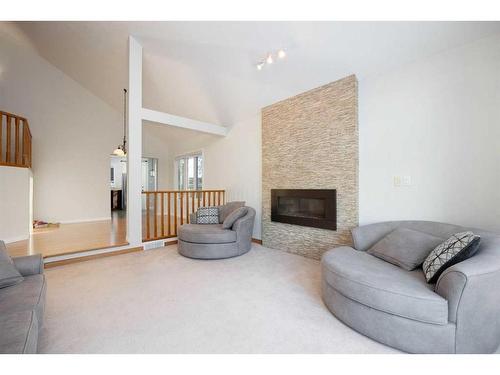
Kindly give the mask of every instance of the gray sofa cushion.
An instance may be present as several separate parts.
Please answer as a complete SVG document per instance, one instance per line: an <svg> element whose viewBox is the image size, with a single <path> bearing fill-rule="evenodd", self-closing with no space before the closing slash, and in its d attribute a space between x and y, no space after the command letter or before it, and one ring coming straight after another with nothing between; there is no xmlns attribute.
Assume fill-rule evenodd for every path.
<svg viewBox="0 0 500 375"><path fill-rule="evenodd" d="M33 311L23 311L21 312L6 314L0 314L0 353L5 354L22 354L27 353L32 354L37 352L38 328L39 328L37 318Z"/></svg>
<svg viewBox="0 0 500 375"><path fill-rule="evenodd" d="M396 228L370 248L367 252L372 255L410 271L420 266L432 250L438 245L443 242L443 238L437 237L426 233L405 228Z"/></svg>
<svg viewBox="0 0 500 375"><path fill-rule="evenodd" d="M240 207L229 214L224 221L222 225L222 228L227 229L231 229L236 221L241 218L245 216L248 212L248 208L246 207Z"/></svg>
<svg viewBox="0 0 500 375"><path fill-rule="evenodd" d="M357 331L377 341L406 352L415 353L455 353L455 325L451 323L441 325L425 323L377 310L343 296L323 280L322 285L323 300L328 309L340 320Z"/></svg>
<svg viewBox="0 0 500 375"><path fill-rule="evenodd" d="M6 262L0 262L0 289L11 286L15 285L22 282L23 278L17 270L13 264Z"/></svg>
<svg viewBox="0 0 500 375"><path fill-rule="evenodd" d="M13 286L6 288L0 290L0 315L17 312L34 310L40 323L42 323L43 319L45 303L46 285L45 276L41 274L25 277L23 282Z"/></svg>
<svg viewBox="0 0 500 375"><path fill-rule="evenodd" d="M227 202L226 204L219 206L219 223L222 224L228 215L235 210L241 207L245 206L245 201L233 201L231 202Z"/></svg>
<svg viewBox="0 0 500 375"><path fill-rule="evenodd" d="M377 258L365 252L358 251L348 247L340 247L325 253L322 260L323 277L330 286L346 297L371 308L402 317L426 323L439 324L448 324L448 305L446 299L436 294L426 281L422 270L408 271Z"/></svg>
<svg viewBox="0 0 500 375"><path fill-rule="evenodd" d="M6 250L4 242L0 240L0 289L3 288L18 284L23 281L23 278L15 266L12 260L8 254Z"/></svg>
<svg viewBox="0 0 500 375"><path fill-rule="evenodd" d="M209 224L211 225L203 224L184 224L179 229L178 238L186 242L209 244L228 243L236 241L236 232L228 229L223 229L221 224Z"/></svg>

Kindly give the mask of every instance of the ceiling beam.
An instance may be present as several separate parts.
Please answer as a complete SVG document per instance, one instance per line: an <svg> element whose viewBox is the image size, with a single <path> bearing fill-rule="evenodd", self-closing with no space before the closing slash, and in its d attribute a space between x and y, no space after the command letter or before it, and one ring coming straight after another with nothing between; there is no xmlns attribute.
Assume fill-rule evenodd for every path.
<svg viewBox="0 0 500 375"><path fill-rule="evenodd" d="M228 132L228 128L218 125L204 122L187 118L166 113L145 108L142 108L142 119L153 122L177 127L187 129L193 130L216 135L221 136L226 136Z"/></svg>

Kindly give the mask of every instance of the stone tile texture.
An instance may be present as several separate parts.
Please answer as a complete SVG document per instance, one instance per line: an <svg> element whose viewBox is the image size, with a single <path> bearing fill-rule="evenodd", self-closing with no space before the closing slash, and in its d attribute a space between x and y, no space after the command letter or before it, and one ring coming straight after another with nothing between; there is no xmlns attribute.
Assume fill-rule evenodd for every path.
<svg viewBox="0 0 500 375"><path fill-rule="evenodd" d="M352 75L339 80L279 102L262 109L262 191L263 201L262 238L264 246L302 255L309 258L319 259L326 250L343 245L351 245L352 241L350 229L358 225L358 111L357 78ZM273 189L337 189L337 231L271 222L271 191Z"/></svg>

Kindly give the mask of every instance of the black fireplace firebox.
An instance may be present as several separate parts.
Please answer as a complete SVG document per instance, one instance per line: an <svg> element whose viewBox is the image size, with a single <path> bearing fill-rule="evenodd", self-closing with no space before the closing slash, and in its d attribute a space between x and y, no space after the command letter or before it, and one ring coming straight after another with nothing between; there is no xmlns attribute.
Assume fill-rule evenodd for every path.
<svg viewBox="0 0 500 375"><path fill-rule="evenodd" d="M271 189L271 221L333 230L337 230L336 209L336 189Z"/></svg>

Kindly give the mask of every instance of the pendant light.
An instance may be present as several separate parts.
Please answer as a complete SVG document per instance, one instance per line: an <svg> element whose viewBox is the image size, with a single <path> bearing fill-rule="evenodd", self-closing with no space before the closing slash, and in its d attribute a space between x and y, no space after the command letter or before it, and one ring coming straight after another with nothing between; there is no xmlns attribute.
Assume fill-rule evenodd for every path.
<svg viewBox="0 0 500 375"><path fill-rule="evenodd" d="M113 155L122 157L126 156L126 126L127 114L126 110L127 108L127 91L128 90L124 89L124 113L123 122L124 126L123 139L123 143L119 145L118 146L113 152Z"/></svg>

